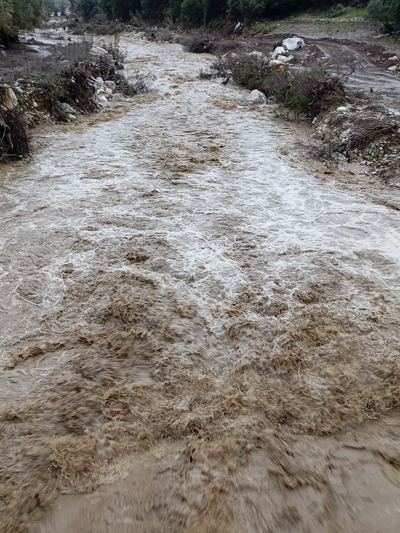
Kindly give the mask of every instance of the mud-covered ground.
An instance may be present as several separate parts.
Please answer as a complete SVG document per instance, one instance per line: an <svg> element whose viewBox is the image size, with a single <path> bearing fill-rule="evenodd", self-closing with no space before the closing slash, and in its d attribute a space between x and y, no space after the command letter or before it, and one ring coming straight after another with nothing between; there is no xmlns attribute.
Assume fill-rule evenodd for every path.
<svg viewBox="0 0 400 533"><path fill-rule="evenodd" d="M0 481L0 529L6 533L173 532L197 533L292 532L397 532L400 512L400 418L399 309L400 221L397 212L294 168L280 150L291 131L273 122L270 108L245 107L242 90L197 78L214 58L187 54L180 46L144 42L132 36L125 38L130 73L140 70L152 84L153 91L118 104L101 122L64 126L44 134L44 149L32 163L1 169L1 249L0 306L2 329Z"/></svg>

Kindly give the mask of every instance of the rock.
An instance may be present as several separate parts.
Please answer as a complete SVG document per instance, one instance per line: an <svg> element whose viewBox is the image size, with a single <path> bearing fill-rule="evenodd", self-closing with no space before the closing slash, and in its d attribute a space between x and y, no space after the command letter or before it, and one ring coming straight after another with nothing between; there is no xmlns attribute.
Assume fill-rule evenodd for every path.
<svg viewBox="0 0 400 533"><path fill-rule="evenodd" d="M339 112L346 112L348 110L347 107L343 106L339 107L338 107L336 111Z"/></svg>
<svg viewBox="0 0 400 533"><path fill-rule="evenodd" d="M97 77L95 81L97 87L100 88L100 87L104 86L104 81L101 77Z"/></svg>
<svg viewBox="0 0 400 533"><path fill-rule="evenodd" d="M12 110L16 107L18 106L18 100L12 88L10 87L6 84L2 84L0 87L0 101L4 107L8 110Z"/></svg>
<svg viewBox="0 0 400 533"><path fill-rule="evenodd" d="M387 60L392 61L398 61L399 59L400 58L396 55L391 57Z"/></svg>
<svg viewBox="0 0 400 533"><path fill-rule="evenodd" d="M298 37L293 37L291 38L287 38L282 41L282 45L286 50L290 51L294 51L304 47L305 43L303 39Z"/></svg>
<svg viewBox="0 0 400 533"><path fill-rule="evenodd" d="M204 79L209 80L215 79L219 77L219 72L216 70L212 68L205 70L201 70L199 75L200 79Z"/></svg>
<svg viewBox="0 0 400 533"><path fill-rule="evenodd" d="M71 106L67 103L65 103L57 102L57 103L54 108L56 114L59 120L61 120L65 122L72 122L76 120L76 110Z"/></svg>
<svg viewBox="0 0 400 533"><path fill-rule="evenodd" d="M255 88L246 99L247 102L251 104L265 104L267 103L267 99L265 95L261 92Z"/></svg>
<svg viewBox="0 0 400 533"><path fill-rule="evenodd" d="M97 46L96 46L92 48L89 53L93 56L99 56L106 55L109 53L104 48Z"/></svg>
<svg viewBox="0 0 400 533"><path fill-rule="evenodd" d="M97 99L100 104L103 105L108 103L107 97L103 94L99 96L98 97Z"/></svg>
<svg viewBox="0 0 400 533"><path fill-rule="evenodd" d="M113 94L113 92L111 88L106 87L105 91L104 91L107 96L112 96Z"/></svg>
<svg viewBox="0 0 400 533"><path fill-rule="evenodd" d="M390 67L389 66L388 71L390 71L394 72L398 70L398 66L395 65Z"/></svg>
<svg viewBox="0 0 400 533"><path fill-rule="evenodd" d="M105 85L109 90L110 88L112 92L115 92L116 88L116 83L113 81L105 81Z"/></svg>
<svg viewBox="0 0 400 533"><path fill-rule="evenodd" d="M283 55L279 55L276 59L276 61L282 62L281 63L281 64L285 64L289 62L290 61L288 57Z"/></svg>
<svg viewBox="0 0 400 533"><path fill-rule="evenodd" d="M222 59L234 58L232 59L239 57L237 53L233 52L228 52L222 56Z"/></svg>
<svg viewBox="0 0 400 533"><path fill-rule="evenodd" d="M272 54L272 59L276 59L279 55L285 55L287 52L286 48L285 48L282 46L277 46Z"/></svg>
<svg viewBox="0 0 400 533"><path fill-rule="evenodd" d="M285 66L287 62L283 62L276 59L270 62L270 66L275 67L280 67Z"/></svg>

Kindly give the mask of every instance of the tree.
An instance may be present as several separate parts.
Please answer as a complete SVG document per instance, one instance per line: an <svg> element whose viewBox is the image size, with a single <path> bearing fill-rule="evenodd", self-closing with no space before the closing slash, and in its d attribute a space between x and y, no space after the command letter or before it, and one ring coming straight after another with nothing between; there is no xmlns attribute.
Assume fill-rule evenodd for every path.
<svg viewBox="0 0 400 533"><path fill-rule="evenodd" d="M58 6L61 16L65 16L67 11L68 5L68 1L66 0L59 0L59 6Z"/></svg>
<svg viewBox="0 0 400 533"><path fill-rule="evenodd" d="M13 7L10 0L0 0L0 41L2 35L5 36L9 35L12 31L13 26L12 19L13 11Z"/></svg>
<svg viewBox="0 0 400 533"><path fill-rule="evenodd" d="M40 23L42 18L42 0L0 0L0 41L6 41L17 38L18 32L20 30L32 29Z"/></svg>
<svg viewBox="0 0 400 533"><path fill-rule="evenodd" d="M82 16L85 21L87 21L94 17L101 11L100 9L99 0L77 0L73 2L73 11L78 15Z"/></svg>
<svg viewBox="0 0 400 533"><path fill-rule="evenodd" d="M205 26L209 22L210 0L183 0L181 7L181 17L183 21L188 22L192 24Z"/></svg>
<svg viewBox="0 0 400 533"><path fill-rule="evenodd" d="M400 0L371 0L368 5L367 12L369 18L373 21L382 24L385 29L389 31L392 31L400 28Z"/></svg>

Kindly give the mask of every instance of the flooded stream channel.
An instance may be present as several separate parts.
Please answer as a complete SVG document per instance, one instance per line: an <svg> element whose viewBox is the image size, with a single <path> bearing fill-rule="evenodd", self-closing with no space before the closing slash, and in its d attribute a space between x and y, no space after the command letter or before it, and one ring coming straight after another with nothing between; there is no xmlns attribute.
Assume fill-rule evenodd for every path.
<svg viewBox="0 0 400 533"><path fill-rule="evenodd" d="M400 336L400 214L291 167L279 152L289 132L272 121L270 108L249 108L241 104L245 94L235 87L198 79L200 70L209 66L214 58L185 53L179 45L148 43L131 37L125 40L128 74L143 73L151 83L152 91L124 103L125 112L107 121L47 133L48 146L29 164L19 164L2 171L0 186L1 223L0 294L2 368L0 382L2 436L0 473L2 505L1 530L8 532L226 532L397 532L400 509L400 420L397 416L400 388L399 342Z"/></svg>

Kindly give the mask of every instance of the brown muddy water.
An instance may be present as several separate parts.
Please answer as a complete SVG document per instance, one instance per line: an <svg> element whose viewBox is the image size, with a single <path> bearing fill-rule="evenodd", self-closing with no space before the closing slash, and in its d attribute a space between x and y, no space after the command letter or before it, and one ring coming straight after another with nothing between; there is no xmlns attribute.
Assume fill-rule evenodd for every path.
<svg viewBox="0 0 400 533"><path fill-rule="evenodd" d="M1 220L0 293L2 368L0 376L1 423L0 466L0 530L9 533L181 532L190 533L332 532L397 533L400 515L400 366L399 362L400 316L400 221L398 213L290 167L279 152L289 132L273 123L269 108L248 108L242 104L245 92L197 77L214 59L185 53L180 46L142 42L131 36L125 40L131 76L139 69L152 83L153 92L132 101L127 112L112 120L47 133L48 146L32 163L1 170Z"/></svg>

